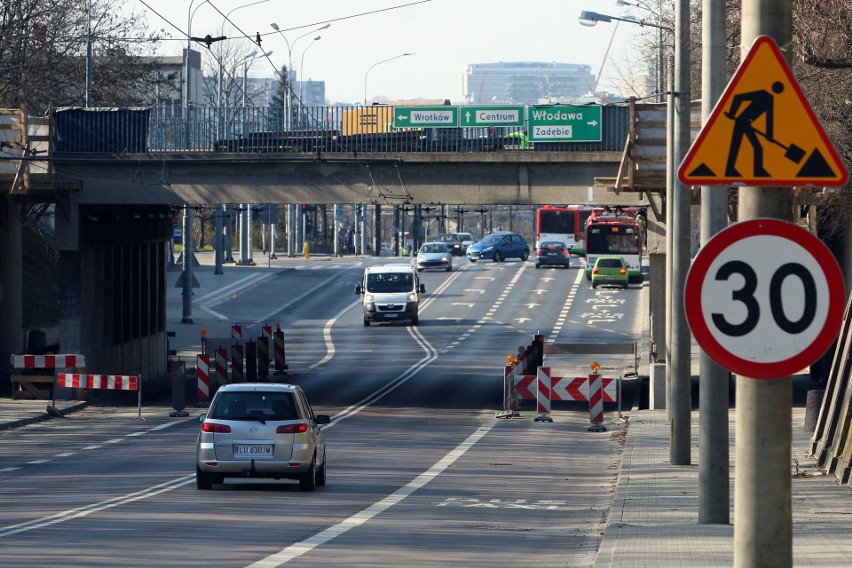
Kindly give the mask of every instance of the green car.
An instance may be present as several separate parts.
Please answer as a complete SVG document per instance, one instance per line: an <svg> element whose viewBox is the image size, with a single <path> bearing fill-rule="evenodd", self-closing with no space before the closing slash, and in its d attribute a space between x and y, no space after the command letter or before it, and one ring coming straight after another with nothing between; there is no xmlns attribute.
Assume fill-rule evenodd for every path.
<svg viewBox="0 0 852 568"><path fill-rule="evenodd" d="M626 263L620 256L601 256L596 259L595 265L592 270L591 279L592 287L596 289L598 285L614 285L628 288L628 275Z"/></svg>

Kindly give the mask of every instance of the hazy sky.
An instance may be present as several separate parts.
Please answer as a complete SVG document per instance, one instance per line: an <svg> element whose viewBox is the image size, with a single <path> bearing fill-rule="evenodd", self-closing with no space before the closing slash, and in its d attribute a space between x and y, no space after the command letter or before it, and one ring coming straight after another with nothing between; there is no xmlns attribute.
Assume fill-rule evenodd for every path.
<svg viewBox="0 0 852 568"><path fill-rule="evenodd" d="M193 0L192 36L220 35L225 16L253 39L257 32L263 34L262 51L272 50L271 62L261 58L252 63L250 77L273 77L290 58L301 79L325 80L327 97L331 103L360 103L366 98L409 99L449 99L454 103L462 102L461 79L466 64L519 61L551 61L590 65L596 76L604 63L600 90L619 91L625 68L625 58L642 34L653 33L651 29L623 23L619 26L603 23L588 28L577 23L581 9L617 16L628 14L643 15L641 11L628 12L613 0L409 0ZM185 37L191 0L143 0L128 0L138 12L145 13L153 28L163 29L176 38ZM186 40L165 42L159 51L163 56L180 54ZM236 39L243 54L258 47L246 39ZM225 36L239 36L235 27L225 23ZM290 56L284 39L269 24L276 23L290 44ZM407 52L414 55L379 63ZM197 43L194 48L204 53L206 49ZM328 22L328 29L313 33ZM604 65L605 54L612 40L612 44Z"/></svg>

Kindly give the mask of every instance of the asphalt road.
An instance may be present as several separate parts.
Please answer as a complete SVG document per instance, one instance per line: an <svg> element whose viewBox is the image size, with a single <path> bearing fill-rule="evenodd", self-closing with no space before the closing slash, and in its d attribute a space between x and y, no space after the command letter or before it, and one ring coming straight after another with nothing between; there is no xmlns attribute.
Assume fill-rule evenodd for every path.
<svg viewBox="0 0 852 568"><path fill-rule="evenodd" d="M577 267L569 269L535 270L532 262L458 262L453 272L422 273L426 290L418 327L399 324L363 326L359 300L353 290L363 268L349 264L290 270L210 309L256 334L260 324L279 321L287 334L287 380L303 386L316 411L332 415L333 423L325 428L329 455L328 485L310 493L298 491L298 483L242 480L199 493L194 485L194 445L201 409L192 408L188 419L168 418L168 403L159 417L136 421L134 404L95 405L70 417L4 432L0 437L1 566L280 566L401 566L494 565L591 566L609 512L624 432L613 405L607 405L606 432L590 432L587 403L554 403L552 423L534 422L535 410L527 403L516 420L495 420L502 403L502 369L507 356L540 332L551 343L632 341L641 337L646 289L591 289ZM552 357L548 364L566 375L588 373L589 360ZM621 355L600 357L605 375L630 365Z"/></svg>

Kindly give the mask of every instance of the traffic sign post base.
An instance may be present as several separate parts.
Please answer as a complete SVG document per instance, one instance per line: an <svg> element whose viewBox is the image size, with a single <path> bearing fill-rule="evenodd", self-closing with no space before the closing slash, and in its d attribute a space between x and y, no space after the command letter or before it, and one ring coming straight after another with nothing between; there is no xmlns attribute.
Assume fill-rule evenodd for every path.
<svg viewBox="0 0 852 568"><path fill-rule="evenodd" d="M554 421L553 420L549 415L545 414L541 414L535 418L534 421L537 422L544 422L551 423Z"/></svg>
<svg viewBox="0 0 852 568"><path fill-rule="evenodd" d="M607 428L601 423L594 423L589 427L588 426L587 431L592 432L606 432Z"/></svg>

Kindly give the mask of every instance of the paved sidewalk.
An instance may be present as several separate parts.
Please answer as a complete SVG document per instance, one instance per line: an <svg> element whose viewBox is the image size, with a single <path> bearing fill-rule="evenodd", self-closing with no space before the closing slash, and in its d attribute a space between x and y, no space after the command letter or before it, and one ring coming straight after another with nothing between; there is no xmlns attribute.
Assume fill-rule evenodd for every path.
<svg viewBox="0 0 852 568"><path fill-rule="evenodd" d="M698 413L693 411L692 434L692 466L670 466L669 461L669 429L664 410L642 410L631 412L624 456L610 518L594 567L699 567L714 568L734 565L733 523L734 519L734 438L736 411L730 411L731 512L729 525L698 525ZM793 565L797 567L849 567L852 560L852 488L838 485L836 478L823 476L812 459L806 456L810 438L803 430L805 408L794 408L792 457Z"/></svg>

